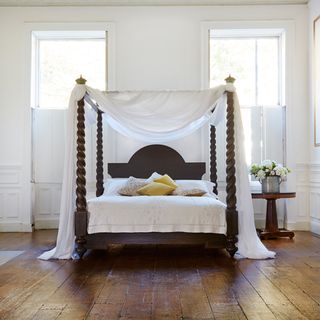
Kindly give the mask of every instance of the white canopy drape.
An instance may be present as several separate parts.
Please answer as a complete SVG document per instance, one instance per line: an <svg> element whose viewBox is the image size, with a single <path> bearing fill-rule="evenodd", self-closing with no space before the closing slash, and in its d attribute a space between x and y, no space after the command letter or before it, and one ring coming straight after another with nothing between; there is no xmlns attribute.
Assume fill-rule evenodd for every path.
<svg viewBox="0 0 320 320"><path fill-rule="evenodd" d="M170 91L148 92L123 92L105 93L84 85L76 85L71 94L68 112L67 135L64 172L60 213L59 227L56 248L42 254L39 258L47 260L52 258L63 259L68 259L72 257L75 236L74 231L75 195L76 131L77 102L88 92L92 99L96 101L113 128L126 136L151 143L165 142L180 138L191 133L210 121L216 125L224 118L226 103L225 91L235 91L233 85L229 84L210 89L199 91ZM235 115L235 144L237 207L239 219L238 254L247 258L258 259L273 258L275 253L267 250L258 237L256 233L254 222L254 216L244 149L244 136L239 103L235 92L234 103Z"/></svg>

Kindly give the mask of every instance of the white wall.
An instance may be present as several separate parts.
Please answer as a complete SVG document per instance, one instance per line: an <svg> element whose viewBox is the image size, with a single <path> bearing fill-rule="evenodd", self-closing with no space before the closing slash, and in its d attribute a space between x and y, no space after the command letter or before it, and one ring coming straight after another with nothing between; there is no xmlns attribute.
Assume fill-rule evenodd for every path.
<svg viewBox="0 0 320 320"><path fill-rule="evenodd" d="M310 151L309 183L310 191L310 229L314 232L320 234L320 147L315 147L314 144L314 92L313 88L314 78L313 44L313 22L320 14L320 2L317 0L311 0L309 4L309 62L310 60L309 67L309 93L310 101L309 99L310 107L310 137L309 141Z"/></svg>
<svg viewBox="0 0 320 320"><path fill-rule="evenodd" d="M252 24L256 21L277 21L276 25L289 23L293 26L290 32L290 63L288 67L291 75L288 81L288 126L287 130L288 144L288 163L294 172L288 180L288 188L298 191L298 199L288 202L288 218L289 226L295 228L308 228L309 219L308 212L308 194L304 184L304 179L309 158L309 147L305 142L309 138L308 131L309 120L307 94L307 5L271 6L211 7L120 7L9 8L0 8L1 70L0 77L1 98L0 121L0 195L0 225L3 230L29 230L31 221L30 145L31 137L29 99L29 57L26 31L30 22L101 22L114 21L116 26L116 71L115 88L120 90L197 89L201 87L201 23L205 21L248 21ZM175 146L188 161L204 160L204 153L199 142L202 135L199 131L191 140L186 140ZM116 142L115 158L120 161L126 161L136 146L132 142L118 136ZM53 208L53 216L57 208ZM264 212L259 213L263 218Z"/></svg>

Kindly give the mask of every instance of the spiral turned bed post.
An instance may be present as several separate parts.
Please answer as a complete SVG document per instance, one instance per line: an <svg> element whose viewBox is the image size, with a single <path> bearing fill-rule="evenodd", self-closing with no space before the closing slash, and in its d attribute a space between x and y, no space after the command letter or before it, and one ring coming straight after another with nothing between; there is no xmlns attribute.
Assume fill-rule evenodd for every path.
<svg viewBox="0 0 320 320"><path fill-rule="evenodd" d="M86 172L85 165L86 167L85 156L85 113L84 104L85 106L84 98L83 98L77 102L77 124L76 159L77 159L76 166L76 201L75 222L75 226L76 244L74 256L77 259L81 259L86 251L85 245L86 241L85 237L87 233L87 216L86 185ZM77 84L85 84L86 80L81 77L76 80Z"/></svg>
<svg viewBox="0 0 320 320"><path fill-rule="evenodd" d="M102 111L98 110L97 113L97 136L96 167L96 195L97 197L101 196L104 192L103 179L104 181L103 168L103 128Z"/></svg>
<svg viewBox="0 0 320 320"><path fill-rule="evenodd" d="M217 195L218 195L218 191L217 172L217 162L216 143L216 127L212 125L210 127L210 181L214 183L215 185L213 188L213 192Z"/></svg>
<svg viewBox="0 0 320 320"><path fill-rule="evenodd" d="M238 227L238 214L236 206L237 201L236 198L236 180L235 171L236 173L235 164L235 140L234 117L234 105L233 92L227 92L227 113L226 117L227 121L226 126L226 170L226 190L227 194L226 201L227 206L226 210L227 232L227 238L226 249L232 257L236 253L237 249L236 245L237 241ZM230 76L224 80L228 83L232 83L236 80Z"/></svg>

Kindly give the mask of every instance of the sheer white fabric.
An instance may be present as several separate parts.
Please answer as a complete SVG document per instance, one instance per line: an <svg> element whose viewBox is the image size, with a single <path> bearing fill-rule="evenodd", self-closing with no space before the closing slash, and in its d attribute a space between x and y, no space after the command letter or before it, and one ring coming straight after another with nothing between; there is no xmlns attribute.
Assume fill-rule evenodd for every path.
<svg viewBox="0 0 320 320"><path fill-rule="evenodd" d="M158 143L180 138L191 133L209 121L217 124L224 118L226 97L225 91L236 91L231 84L206 90L185 92L178 91L105 93L83 85L78 85L73 89L70 99L68 115L68 123L63 184L60 211L59 227L56 248L42 254L39 258L47 260L51 258L66 259L72 257L74 242L75 181L75 142L77 101L81 99L87 92L98 104L100 109L104 112L111 126L124 135L151 143ZM234 105L235 111L235 135L236 147L235 151L236 167L237 207L239 214L239 231L238 254L247 258L258 259L273 258L275 253L267 250L258 237L256 233L254 222L254 216L245 157L243 130L239 103L235 93Z"/></svg>
<svg viewBox="0 0 320 320"><path fill-rule="evenodd" d="M43 253L39 258L45 260L53 258L62 259L70 259L74 248L75 233L74 228L75 197L76 183L75 167L76 143L76 115L77 117L76 107L77 101L81 99L84 95L86 89L81 86L76 86L71 93L67 115L66 136L65 150L63 179L61 196L60 211L59 226L56 247L49 251Z"/></svg>
<svg viewBox="0 0 320 320"><path fill-rule="evenodd" d="M152 143L162 143L178 139L190 134L205 124L212 116L211 110L223 95L225 91L226 86L220 86L216 88L200 91L168 91L146 92L132 92L110 93L106 94L98 90L87 87L89 95L94 98L100 107L105 113L109 124L117 131L126 136L142 141Z"/></svg>

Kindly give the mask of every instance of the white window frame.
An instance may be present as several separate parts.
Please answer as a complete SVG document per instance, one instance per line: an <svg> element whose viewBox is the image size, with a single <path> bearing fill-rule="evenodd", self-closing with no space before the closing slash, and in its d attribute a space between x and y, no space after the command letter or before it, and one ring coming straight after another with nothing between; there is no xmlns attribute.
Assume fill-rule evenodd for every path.
<svg viewBox="0 0 320 320"><path fill-rule="evenodd" d="M108 31L101 30L101 31L69 31L32 31L32 60L31 83L31 107L36 108L44 108L40 106L40 81L39 77L40 73L40 42L43 40L77 40L75 39L86 40L84 39L92 40L96 39L105 41L105 58L106 62L105 79L103 91L107 89L108 80L108 76L107 72L108 68Z"/></svg>
<svg viewBox="0 0 320 320"><path fill-rule="evenodd" d="M32 32L36 31L40 32L79 31L99 31L103 30L107 32L107 44L108 48L107 53L106 76L108 80L106 89L112 91L117 90L116 75L116 24L113 22L92 22L88 21L79 23L75 22L51 22L47 23L39 22L24 22L25 44L25 77L24 81L25 85L24 95L25 105L25 111L24 116L26 120L25 134L24 137L25 155L24 159L28 170L25 171L26 180L31 183L30 188L27 189L26 194L31 194L25 199L31 199L33 178L32 147L32 108L34 105L34 96L32 90L34 85L32 82L32 72L35 60L32 54ZM28 200L30 204L30 211L32 207L32 203Z"/></svg>
<svg viewBox="0 0 320 320"><path fill-rule="evenodd" d="M62 23L30 23L26 22L26 47L27 51L26 55L27 61L31 61L26 73L26 81L29 85L27 88L28 92L27 97L29 106L33 108L38 107L38 98L39 96L38 87L39 82L37 78L39 69L39 58L37 54L37 40L46 39L60 39L68 37L68 33L70 38L75 38L78 32L80 38L85 37L87 31L90 39L93 31L94 33L95 30L97 37L101 31L106 32L106 44L107 48L106 53L106 90L112 91L116 90L116 65L115 42L115 22L100 22ZM79 76L82 72L79 69Z"/></svg>
<svg viewBox="0 0 320 320"><path fill-rule="evenodd" d="M258 90L256 90L255 103L253 106L241 105L241 109L247 109L253 107L260 108L260 116L263 123L265 123L264 112L263 113L264 108L273 107L285 108L284 94L284 76L285 72L284 63L284 54L283 56L285 45L285 33L283 29L220 29L216 30L212 28L209 32L209 41L213 38L219 38L224 39L228 38L233 39L250 39L277 38L279 47L278 54L278 71L278 90L277 104L273 105L262 105L258 104ZM281 159L281 163L285 163L285 149L286 151L285 142L285 133L284 131L283 148L283 158ZM261 158L266 158L266 147L264 144L264 149L261 149ZM261 134L264 140L265 139L266 133L261 126ZM255 81L256 89L258 85L256 76ZM214 30L214 36L212 37L211 31ZM210 66L210 51L209 53L209 68ZM209 71L209 84L210 82L210 69ZM282 127L285 128L285 120ZM256 59L256 64L255 68L258 68ZM210 49L210 42L209 44L209 51Z"/></svg>
<svg viewBox="0 0 320 320"><path fill-rule="evenodd" d="M233 39L238 38L248 39L269 38L277 38L279 47L278 54L278 63L279 61L278 70L278 86L279 91L278 96L278 106L284 106L285 104L284 88L285 78L285 65L283 62L285 61L284 57L285 47L285 33L284 29L247 29L209 29L209 41L213 38L211 35L211 31L214 30L214 38L220 38L224 39L229 38ZM255 106L259 106L257 99L258 99L256 90L256 96L255 98L256 102ZM209 68L210 66L210 50L209 52ZM210 84L210 70L208 74ZM255 82L257 88L257 79L256 77ZM255 65L257 71L257 58L256 61L256 67ZM209 44L209 51L210 49L210 42Z"/></svg>
<svg viewBox="0 0 320 320"><path fill-rule="evenodd" d="M210 30L225 30L229 29L234 31L237 30L245 30L257 36L261 30L263 35L270 31L281 32L282 44L282 48L281 52L283 64L281 68L281 74L283 86L280 95L281 101L286 107L286 123L284 135L284 147L283 154L284 162L290 167L294 167L294 162L288 157L288 153L292 155L292 150L287 150L288 138L293 129L288 121L292 116L293 108L290 107L294 105L292 89L293 88L294 58L291 52L295 49L294 29L295 31L294 21L288 20L235 20L233 21L205 21L201 22L201 47L200 51L201 61L201 89L208 89L210 85ZM255 182L251 182L251 187L256 189L257 183ZM206 146L204 143L204 154L209 147L209 142ZM220 185L224 185L225 181L219 181ZM206 157L209 158L208 152ZM220 80L223 84L223 79Z"/></svg>

